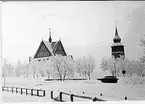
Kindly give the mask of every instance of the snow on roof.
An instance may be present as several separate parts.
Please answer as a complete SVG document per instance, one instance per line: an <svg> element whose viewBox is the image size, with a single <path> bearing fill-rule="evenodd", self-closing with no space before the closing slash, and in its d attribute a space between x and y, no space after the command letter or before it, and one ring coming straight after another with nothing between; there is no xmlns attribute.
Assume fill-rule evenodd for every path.
<svg viewBox="0 0 145 104"><path fill-rule="evenodd" d="M53 51L52 46L49 41L43 41L46 46L53 56Z"/></svg>
<svg viewBox="0 0 145 104"><path fill-rule="evenodd" d="M56 41L55 41L51 43L51 48L53 49L55 44L58 42Z"/></svg>
<svg viewBox="0 0 145 104"><path fill-rule="evenodd" d="M113 43L112 46L125 46L120 43Z"/></svg>

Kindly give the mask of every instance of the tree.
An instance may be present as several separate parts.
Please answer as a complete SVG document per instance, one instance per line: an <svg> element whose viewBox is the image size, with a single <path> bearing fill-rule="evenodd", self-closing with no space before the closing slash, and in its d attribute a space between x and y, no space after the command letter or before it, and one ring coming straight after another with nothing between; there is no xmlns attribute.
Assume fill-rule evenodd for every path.
<svg viewBox="0 0 145 104"><path fill-rule="evenodd" d="M90 81L91 72L92 73L96 66L95 63L95 59L94 61L93 57L89 56L90 57L83 57L81 60L81 58L77 60L76 61L76 68L78 73L80 73L80 75L84 75L86 79L86 76L88 76Z"/></svg>
<svg viewBox="0 0 145 104"><path fill-rule="evenodd" d="M86 68L86 73L88 76L90 81L91 72L92 73L96 66L95 61L93 57L90 56L86 58L86 61L84 60L86 63L85 62L86 66L85 64Z"/></svg>
<svg viewBox="0 0 145 104"><path fill-rule="evenodd" d="M135 73L139 76L144 77L145 75L144 71L145 73L145 62L141 60L137 60L136 63L136 68Z"/></svg>
<svg viewBox="0 0 145 104"><path fill-rule="evenodd" d="M145 39L141 39L140 42L140 46L143 47L143 53L145 53ZM145 61L145 56L143 56L140 58L144 63Z"/></svg>
<svg viewBox="0 0 145 104"><path fill-rule="evenodd" d="M135 61L131 61L127 59L121 59L123 58L114 59L111 58L107 59L103 59L101 62L101 69L104 71L108 70L113 76L126 76L124 75L129 76L133 75L131 74L134 73L137 68L137 65ZM125 73L124 74L122 73L123 69Z"/></svg>
<svg viewBox="0 0 145 104"><path fill-rule="evenodd" d="M103 58L103 60L102 60L100 65L102 70L102 71L106 71L107 70L114 76L116 76L116 60L112 59L113 58L109 58L107 59Z"/></svg>
<svg viewBox="0 0 145 104"><path fill-rule="evenodd" d="M8 62L6 58L4 60L3 58L2 65L2 76L5 77L11 77L13 75L13 71L14 67L11 63Z"/></svg>
<svg viewBox="0 0 145 104"><path fill-rule="evenodd" d="M54 75L53 76L59 77L60 80L65 80L66 77L73 77L74 75L74 67L75 69L74 64L75 66L73 59L70 57L58 55L54 56L51 56L49 59L49 60L51 67L51 72L53 73L50 73Z"/></svg>
<svg viewBox="0 0 145 104"><path fill-rule="evenodd" d="M17 63L14 69L15 73L15 76L18 77L21 75L22 66L20 60L20 58L17 62Z"/></svg>

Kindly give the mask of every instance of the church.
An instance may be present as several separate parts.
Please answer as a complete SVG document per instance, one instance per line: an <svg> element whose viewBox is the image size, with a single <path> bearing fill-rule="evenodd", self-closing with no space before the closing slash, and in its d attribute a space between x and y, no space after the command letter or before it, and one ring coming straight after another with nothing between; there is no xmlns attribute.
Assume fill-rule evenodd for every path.
<svg viewBox="0 0 145 104"><path fill-rule="evenodd" d="M60 39L57 41L52 41L51 34L51 29L49 29L49 39L47 41L43 40L41 42L34 56L33 55L33 60L41 61L42 60L48 60L50 56L60 55L64 56L68 56L72 58L74 58L70 55L67 55L67 54L61 41L61 39ZM29 63L32 59L32 57L29 57Z"/></svg>

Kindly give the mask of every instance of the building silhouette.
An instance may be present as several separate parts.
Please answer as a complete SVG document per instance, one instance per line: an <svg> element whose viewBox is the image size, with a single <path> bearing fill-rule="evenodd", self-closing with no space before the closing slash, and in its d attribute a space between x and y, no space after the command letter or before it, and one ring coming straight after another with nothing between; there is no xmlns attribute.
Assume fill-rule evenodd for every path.
<svg viewBox="0 0 145 104"><path fill-rule="evenodd" d="M116 58L115 59L119 58L123 58L124 59L125 58L124 45L121 44L121 38L120 38L118 33L117 26L115 26L115 35L113 39L113 43L114 42L111 47L112 53L112 58Z"/></svg>

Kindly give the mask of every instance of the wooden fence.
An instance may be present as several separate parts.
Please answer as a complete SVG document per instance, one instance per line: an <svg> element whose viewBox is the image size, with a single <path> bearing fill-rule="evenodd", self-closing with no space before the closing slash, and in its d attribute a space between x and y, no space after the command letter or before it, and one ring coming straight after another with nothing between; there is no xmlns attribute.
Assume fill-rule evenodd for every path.
<svg viewBox="0 0 145 104"><path fill-rule="evenodd" d="M2 86L2 91L5 91L15 93L20 93L22 95L23 94L28 95L41 97L45 97L45 90L37 89L21 88L19 87L10 87Z"/></svg>
<svg viewBox="0 0 145 104"><path fill-rule="evenodd" d="M37 89L22 88L18 87L10 87L2 86L2 91L5 91L15 93L20 93L22 95L23 94L28 95L41 97L45 97L45 90ZM50 91L50 95L51 99L52 99L56 100L54 101L65 102L62 98L64 98L61 96L66 95L68 96L70 101L73 102L74 102L74 97L79 98L86 99L94 101L105 101L105 100L95 97L91 97L79 95L73 94L71 92L69 93L63 92L59 92L59 93L58 97L54 97L53 95L53 91ZM128 99L125 95L125 100L129 100ZM102 93L100 93L100 96L102 96Z"/></svg>
<svg viewBox="0 0 145 104"><path fill-rule="evenodd" d="M53 91L51 91L51 99L53 99L57 101L64 102L63 98L62 100L62 95L68 95L71 102L75 101L74 100L74 97L85 99L91 100L94 101L106 101L101 99L100 99L96 97L80 96L80 95L71 94L63 92L60 92L58 97L54 98L53 95Z"/></svg>

